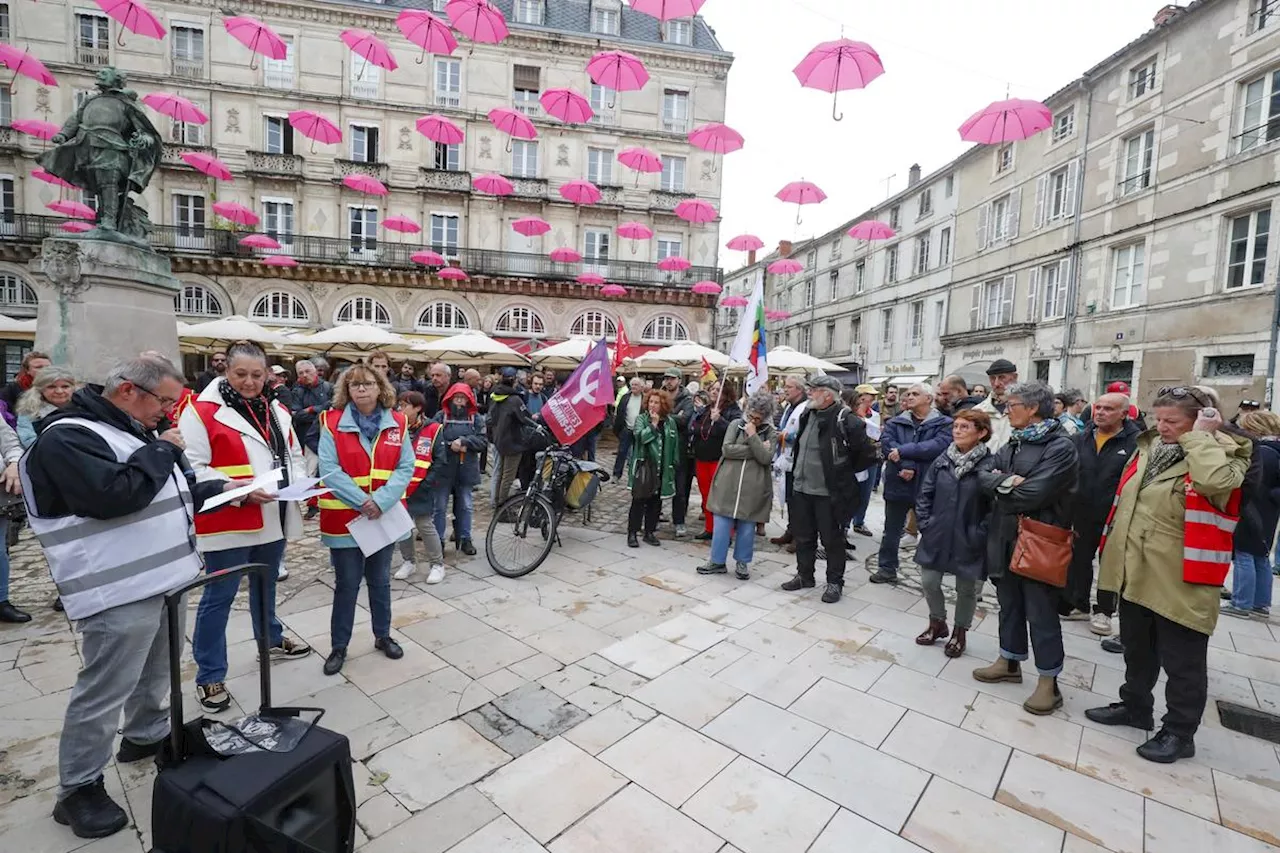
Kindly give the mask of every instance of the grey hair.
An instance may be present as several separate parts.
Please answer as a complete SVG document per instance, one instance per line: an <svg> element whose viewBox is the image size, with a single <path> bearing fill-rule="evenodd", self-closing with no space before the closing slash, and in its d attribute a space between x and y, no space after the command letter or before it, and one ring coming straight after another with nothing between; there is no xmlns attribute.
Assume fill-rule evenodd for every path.
<svg viewBox="0 0 1280 853"><path fill-rule="evenodd" d="M328 373L330 368L329 360L321 356L315 356L309 360L322 376Z"/></svg>
<svg viewBox="0 0 1280 853"><path fill-rule="evenodd" d="M249 341L237 341L227 349L228 364L235 359L242 357L260 361L266 366L267 358L264 350L256 343Z"/></svg>
<svg viewBox="0 0 1280 853"><path fill-rule="evenodd" d="M1211 401L1213 407L1221 410L1221 398L1218 392L1214 389L1208 386L1198 385L1193 387Z"/></svg>
<svg viewBox="0 0 1280 853"><path fill-rule="evenodd" d="M915 389L919 389L923 394L931 399L935 397L933 388L929 383L923 382L918 383L914 383L906 389L909 391Z"/></svg>
<svg viewBox="0 0 1280 853"><path fill-rule="evenodd" d="M784 384L790 384L802 389L804 389L806 384L804 378L798 375L793 374L788 376L783 380Z"/></svg>
<svg viewBox="0 0 1280 853"><path fill-rule="evenodd" d="M962 390L965 394L969 394L969 389L968 384L964 378L957 374L952 374L943 379L939 385Z"/></svg>
<svg viewBox="0 0 1280 853"><path fill-rule="evenodd" d="M775 412L776 404L773 394L766 389L758 389L747 401L745 414L748 416L759 413L764 421L771 421Z"/></svg>
<svg viewBox="0 0 1280 853"><path fill-rule="evenodd" d="M1047 419L1053 417L1054 407L1054 393L1048 385L1037 381L1015 383L1006 390L1005 399L1016 398L1025 405L1034 408L1036 415L1042 419Z"/></svg>
<svg viewBox="0 0 1280 853"><path fill-rule="evenodd" d="M36 375L31 388L21 394L18 400L16 414L34 418L46 404L41 392L58 381L69 381L75 388L80 386L73 371L64 366L56 365L51 365L44 368Z"/></svg>
<svg viewBox="0 0 1280 853"><path fill-rule="evenodd" d="M172 379L181 384L186 378L175 368L173 364L165 359L153 357L139 357L117 364L109 373L105 381L103 395L109 397L115 395L124 383L128 382L152 391L164 379Z"/></svg>
<svg viewBox="0 0 1280 853"><path fill-rule="evenodd" d="M315 364L311 360L305 359L296 361L294 365L295 373L303 366L308 366L315 367Z"/></svg>

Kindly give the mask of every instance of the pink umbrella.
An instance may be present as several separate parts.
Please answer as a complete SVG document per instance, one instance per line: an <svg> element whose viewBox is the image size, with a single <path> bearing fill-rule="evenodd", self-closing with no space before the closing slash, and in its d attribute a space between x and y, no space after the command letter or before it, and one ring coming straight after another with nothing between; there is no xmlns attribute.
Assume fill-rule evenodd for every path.
<svg viewBox="0 0 1280 853"><path fill-rule="evenodd" d="M654 236L654 232L642 223L633 221L621 224L617 229L619 236L632 239L632 254L635 254L637 250L635 243L636 240L646 240L650 239Z"/></svg>
<svg viewBox="0 0 1280 853"><path fill-rule="evenodd" d="M15 72L15 78L19 75L28 77L44 85L56 87L58 84L55 77L51 74L40 60L31 55L28 51L17 48L7 44L0 43L0 64Z"/></svg>
<svg viewBox="0 0 1280 853"><path fill-rule="evenodd" d="M500 11L488 0L452 0L447 5L445 10L454 28L476 43L498 43L504 40L509 34L505 19Z"/></svg>
<svg viewBox="0 0 1280 853"><path fill-rule="evenodd" d="M556 248L550 254L550 258L553 262L560 263L576 263L582 261L582 255L573 249L565 248Z"/></svg>
<svg viewBox="0 0 1280 853"><path fill-rule="evenodd" d="M400 12L396 22L398 27L406 39L423 49L422 55L416 60L417 64L423 64L426 54L449 55L457 48L457 42L448 25L427 11L415 9L406 9Z"/></svg>
<svg viewBox="0 0 1280 853"><path fill-rule="evenodd" d="M758 250L764 247L764 242L754 235L748 234L745 234L732 238L725 246L734 251L751 251Z"/></svg>
<svg viewBox="0 0 1280 853"><path fill-rule="evenodd" d="M421 117L416 121L417 130L431 141L447 145L460 144L464 139L464 132L451 120L443 116L434 114Z"/></svg>
<svg viewBox="0 0 1280 853"><path fill-rule="evenodd" d="M13 121L10 126L16 131L48 141L60 131L59 126L50 122L31 119L19 119Z"/></svg>
<svg viewBox="0 0 1280 853"><path fill-rule="evenodd" d="M212 206L213 213L235 224L250 227L257 225L259 221L259 216L246 206L235 202L215 202Z"/></svg>
<svg viewBox="0 0 1280 853"><path fill-rule="evenodd" d="M410 259L415 263L430 266L444 266L446 262L445 258L438 253L428 250L424 250L412 254Z"/></svg>
<svg viewBox="0 0 1280 853"><path fill-rule="evenodd" d="M52 185L70 189L78 189L73 184L41 168L37 167L30 172L31 176L41 181Z"/></svg>
<svg viewBox="0 0 1280 853"><path fill-rule="evenodd" d="M602 197L600 190L592 182L585 180L574 180L563 185L558 189L561 196L571 203L588 205L598 203Z"/></svg>
<svg viewBox="0 0 1280 853"><path fill-rule="evenodd" d="M488 118L497 130L510 136L528 140L535 139L538 135L537 130L529 119L520 113L510 109L502 108L495 108L488 113ZM511 152L511 142L509 138L506 150Z"/></svg>
<svg viewBox="0 0 1280 853"><path fill-rule="evenodd" d="M298 262L292 257L283 255L275 255L262 260L263 265L278 267L285 267L290 268L298 266Z"/></svg>
<svg viewBox="0 0 1280 853"><path fill-rule="evenodd" d="M696 282L692 287L692 292L699 294L712 295L719 294L722 290L721 285L715 281L707 280Z"/></svg>
<svg viewBox="0 0 1280 853"><path fill-rule="evenodd" d="M802 271L804 268L803 264L793 259L788 258L778 260L771 263L767 266L767 271L772 274L779 275L791 275Z"/></svg>
<svg viewBox="0 0 1280 853"><path fill-rule="evenodd" d="M615 284L607 284L600 288L600 292L603 296L612 297L618 297L627 295L627 289L621 285Z"/></svg>
<svg viewBox="0 0 1280 853"><path fill-rule="evenodd" d="M742 135L726 125L712 122L695 128L688 135L689 142L697 148L721 156L741 149L744 144Z"/></svg>
<svg viewBox="0 0 1280 853"><path fill-rule="evenodd" d="M342 132L332 121L314 111L306 110L297 110L289 113L288 118L290 125L305 137L326 144L331 144L342 140Z"/></svg>
<svg viewBox="0 0 1280 853"><path fill-rule="evenodd" d="M592 273L583 273L577 277L576 282L588 285L600 285L604 284L605 280L602 276Z"/></svg>
<svg viewBox="0 0 1280 853"><path fill-rule="evenodd" d="M275 60L284 60L288 54L288 47L281 37L270 27L254 17L245 15L224 18L224 27L231 36L246 46L255 55L262 55ZM250 63L250 70L256 69L256 57Z"/></svg>
<svg viewBox="0 0 1280 853"><path fill-rule="evenodd" d="M596 54L588 61L587 70L589 76L594 82L615 92L640 90L648 83L649 75L642 61L630 54L622 51L604 51ZM611 109L616 105L611 103L607 106Z"/></svg>
<svg viewBox="0 0 1280 853"><path fill-rule="evenodd" d="M638 187L639 173L660 173L662 169L661 158L651 150L641 147L633 147L621 150L618 155L618 159L624 166L637 172L635 183Z"/></svg>
<svg viewBox="0 0 1280 853"><path fill-rule="evenodd" d="M690 261L682 257L674 256L670 256L659 261L657 265L660 270L671 272L680 272L689 269L692 265Z"/></svg>
<svg viewBox="0 0 1280 853"><path fill-rule="evenodd" d="M545 90L540 97L540 102L548 115L570 124L584 124L589 122L594 114L587 98L575 90L567 88Z"/></svg>
<svg viewBox="0 0 1280 853"><path fill-rule="evenodd" d="M511 181L502 176L489 174L477 176L473 180L473 186L478 192L501 196L514 194L514 187Z"/></svg>
<svg viewBox="0 0 1280 853"><path fill-rule="evenodd" d="M159 40L163 39L167 30L156 16L139 0L96 0L97 5L110 17L121 23L124 28L142 36ZM116 43L124 45L122 33Z"/></svg>
<svg viewBox="0 0 1280 853"><path fill-rule="evenodd" d="M183 152L180 156L183 161L193 168L202 173L218 180L227 181L233 180L232 174L226 165L216 157L202 152Z"/></svg>
<svg viewBox="0 0 1280 853"><path fill-rule="evenodd" d="M387 195L388 189L382 182L370 176L354 174L344 176L341 183L346 187L362 194L382 196Z"/></svg>
<svg viewBox="0 0 1280 853"><path fill-rule="evenodd" d="M749 304L749 300L744 296L730 296L723 298L720 302L720 306L730 308L745 307Z"/></svg>
<svg viewBox="0 0 1280 853"><path fill-rule="evenodd" d="M794 203L798 205L796 224L801 224L799 207L806 204L820 203L827 198L826 194L814 184L805 181L787 183L776 195L779 200L789 203Z"/></svg>
<svg viewBox="0 0 1280 853"><path fill-rule="evenodd" d="M396 70L398 65L387 44L375 34L366 30L358 29L346 29L340 35L341 39L349 48L352 52L361 57L366 61L390 71ZM363 73L363 65L360 73Z"/></svg>
<svg viewBox="0 0 1280 853"><path fill-rule="evenodd" d="M468 275L462 269L455 267L446 267L437 272L440 278L448 280L461 281L468 279Z"/></svg>
<svg viewBox="0 0 1280 853"><path fill-rule="evenodd" d="M718 217L718 212L712 204L701 200L687 199L677 204L674 210L675 216L695 224L702 224L713 221Z"/></svg>
<svg viewBox="0 0 1280 853"><path fill-rule="evenodd" d="M1030 100L1014 99L995 102L972 116L959 128L961 138L967 141L983 144L1000 144L1026 139L1050 127L1053 121L1051 112L1044 104Z"/></svg>
<svg viewBox="0 0 1280 853"><path fill-rule="evenodd" d="M251 248L273 250L281 248L280 242L265 234L259 233L255 233L246 236L239 240L239 245L247 248Z"/></svg>
<svg viewBox="0 0 1280 853"><path fill-rule="evenodd" d="M70 218L92 220L96 219L96 211L90 206L74 200L60 200L45 205L48 209Z"/></svg>
<svg viewBox="0 0 1280 853"><path fill-rule="evenodd" d="M86 222L85 221L66 221L60 224L60 229L65 232L72 233L84 233L93 230L94 226Z"/></svg>
<svg viewBox="0 0 1280 853"><path fill-rule="evenodd" d="M528 217L516 220L512 224L512 228L518 233L531 238L535 236L540 236L550 231L552 227L549 222L539 217Z"/></svg>
<svg viewBox="0 0 1280 853"><path fill-rule="evenodd" d="M854 225L847 233L851 238L871 241L891 239L896 235L896 231L887 223L876 220L867 220Z"/></svg>
<svg viewBox="0 0 1280 853"><path fill-rule="evenodd" d="M208 116L191 101L179 95L164 93L150 93L141 98L143 103L160 113L181 122L202 125L208 123Z"/></svg>
<svg viewBox="0 0 1280 853"><path fill-rule="evenodd" d="M706 0L631 0L631 9L649 15L661 21L692 17L697 14L699 10Z"/></svg>
<svg viewBox="0 0 1280 853"><path fill-rule="evenodd" d="M772 321L788 319L792 314L788 311L782 310L769 310L765 312L766 319Z"/></svg>
<svg viewBox="0 0 1280 853"><path fill-rule="evenodd" d="M383 228L400 233L405 233L416 234L421 232L422 228L415 220L403 215L397 215L386 218L382 223Z"/></svg>
<svg viewBox="0 0 1280 853"><path fill-rule="evenodd" d="M833 120L841 121L844 113L836 114L836 101L839 91L863 88L885 72L878 53L868 44L843 38L838 40L819 44L795 67L794 73L802 86L833 93Z"/></svg>

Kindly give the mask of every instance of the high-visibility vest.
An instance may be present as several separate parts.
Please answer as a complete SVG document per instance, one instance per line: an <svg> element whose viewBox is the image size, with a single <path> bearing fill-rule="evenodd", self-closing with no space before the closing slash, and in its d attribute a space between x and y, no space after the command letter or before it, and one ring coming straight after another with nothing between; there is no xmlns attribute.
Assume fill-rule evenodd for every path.
<svg viewBox="0 0 1280 853"><path fill-rule="evenodd" d="M185 410L196 400L196 394L192 389L184 387L179 398L178 402L174 404L167 416L171 423L176 426Z"/></svg>
<svg viewBox="0 0 1280 853"><path fill-rule="evenodd" d="M396 425L381 432L376 438L371 453L364 448L359 432L341 431L338 427L344 410L331 409L325 412L321 420L322 427L333 436L340 469L370 495L389 480L399 463L403 442L407 437L407 418L400 412L391 412ZM358 508L353 508L334 494L319 499L321 533L333 536L348 536L347 525L359 515Z"/></svg>
<svg viewBox="0 0 1280 853"><path fill-rule="evenodd" d="M1220 586L1225 580L1232 562L1234 533L1239 520L1243 491L1239 488L1234 489L1228 499L1225 511L1219 509L1207 498L1194 489L1189 473L1184 480L1186 495L1184 534L1183 579L1186 583ZM1099 545L1099 554L1105 549L1124 488L1136 473L1140 455L1135 455L1122 474Z"/></svg>
<svg viewBox="0 0 1280 853"><path fill-rule="evenodd" d="M233 479L252 479L254 475L243 433L215 419L221 404L210 401L197 401L191 404L207 432L211 452L209 467ZM247 503L238 506L226 504L215 510L195 516L195 529L200 536L234 533L251 533L261 531L265 524L262 505Z"/></svg>
<svg viewBox="0 0 1280 853"><path fill-rule="evenodd" d="M415 463L415 468L405 495L406 498L414 494L426 476L432 461L432 448L435 437L441 427L439 423L431 422L426 424L414 441Z"/></svg>
<svg viewBox="0 0 1280 853"><path fill-rule="evenodd" d="M21 458L20 467L29 525L41 544L68 619L84 619L102 611L167 593L197 577L202 570L191 520L194 510L186 479L178 465L148 506L132 514L107 520L70 515L48 518L38 515L32 483L26 470L30 451ZM104 423L77 418L65 418L52 422L42 435L56 428L78 426L97 434L111 449L119 463L124 463L146 443L136 436Z"/></svg>

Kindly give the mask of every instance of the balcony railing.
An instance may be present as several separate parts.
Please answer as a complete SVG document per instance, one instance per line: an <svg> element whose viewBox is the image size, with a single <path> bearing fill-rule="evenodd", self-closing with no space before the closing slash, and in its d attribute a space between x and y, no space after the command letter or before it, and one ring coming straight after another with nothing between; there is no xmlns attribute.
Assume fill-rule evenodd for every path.
<svg viewBox="0 0 1280 853"><path fill-rule="evenodd" d="M359 161L337 158L334 162L334 170L335 178L339 180L349 175L361 175L374 178L385 183L387 179L389 168L387 163Z"/></svg>
<svg viewBox="0 0 1280 853"><path fill-rule="evenodd" d="M203 79L205 75L204 63L203 59L184 58L174 57L172 60L172 76L190 79Z"/></svg>
<svg viewBox="0 0 1280 853"><path fill-rule="evenodd" d="M655 210L672 211L683 201L695 198L695 194L662 190L651 190L650 195L650 208Z"/></svg>
<svg viewBox="0 0 1280 853"><path fill-rule="evenodd" d="M7 125L0 125L0 148L11 149L19 149L20 136L11 127Z"/></svg>
<svg viewBox="0 0 1280 853"><path fill-rule="evenodd" d="M440 170L420 168L418 185L419 189L428 189L453 192L471 192L471 172L448 170Z"/></svg>
<svg viewBox="0 0 1280 853"><path fill-rule="evenodd" d="M83 65L100 66L106 66L110 64L110 53L109 48L103 47L91 47L79 46L76 53L78 63Z"/></svg>
<svg viewBox="0 0 1280 853"><path fill-rule="evenodd" d="M601 185L597 187L601 193L601 199L599 204L621 206L624 202L624 188L620 186L605 185Z"/></svg>
<svg viewBox="0 0 1280 853"><path fill-rule="evenodd" d="M712 267L694 267L679 273L663 272L653 263L622 259L592 260L587 265L555 263L546 255L451 247L446 254L472 276L503 276L565 281L573 279L581 272L590 271L604 276L608 281L629 285L686 289L699 280L723 281L722 271ZM301 263L368 266L381 268L424 269L410 259L413 254L424 249L443 251L445 247L408 242L293 235L276 235L284 249L270 254L288 253ZM242 247L237 243L246 233L206 227L153 226L150 243L159 251L184 256L216 257L248 260L264 256ZM59 227L63 218L15 213L10 224L0 231L0 243L38 243L46 237L69 237Z"/></svg>
<svg viewBox="0 0 1280 853"><path fill-rule="evenodd" d="M247 158L246 173L253 174L293 177L301 177L303 172L303 159L301 155L291 154L281 154L256 151L247 151Z"/></svg>
<svg viewBox="0 0 1280 853"><path fill-rule="evenodd" d="M184 153L202 153L216 156L216 151L210 147L204 146L173 143L165 143L162 148L160 161L162 165L191 169L181 158Z"/></svg>
<svg viewBox="0 0 1280 853"><path fill-rule="evenodd" d="M548 191L548 183L547 179L513 177L509 179L513 184L515 196L527 198L546 198Z"/></svg>

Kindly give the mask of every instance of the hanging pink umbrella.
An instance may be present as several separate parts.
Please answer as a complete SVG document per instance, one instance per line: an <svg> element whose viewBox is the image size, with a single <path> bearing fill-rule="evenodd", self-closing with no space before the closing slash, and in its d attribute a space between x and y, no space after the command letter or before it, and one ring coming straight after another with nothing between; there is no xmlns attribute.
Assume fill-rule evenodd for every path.
<svg viewBox="0 0 1280 853"><path fill-rule="evenodd" d="M215 214L235 224L250 227L257 225L260 220L258 215L244 205L234 202L215 202L211 207Z"/></svg>
<svg viewBox="0 0 1280 853"><path fill-rule="evenodd" d="M615 92L639 92L649 81L649 72L644 68L644 63L630 54L619 50L604 50L592 57L587 63L587 76L600 85ZM613 109L614 103L610 102L609 109Z"/></svg>
<svg viewBox="0 0 1280 853"><path fill-rule="evenodd" d="M754 235L748 234L744 234L733 238L726 244L727 248L734 251L753 251L758 250L764 247L764 242Z"/></svg>
<svg viewBox="0 0 1280 853"><path fill-rule="evenodd" d="M618 236L635 240L646 240L654 237L654 232L648 227L642 223L632 221L620 225L617 230Z"/></svg>
<svg viewBox="0 0 1280 853"><path fill-rule="evenodd" d="M206 175L222 181L233 181L233 175L225 164L215 156L202 152L182 152L179 157L187 164L198 171Z"/></svg>
<svg viewBox="0 0 1280 853"><path fill-rule="evenodd" d="M589 122L595 114L587 98L577 91L570 88L558 88L545 90L540 97L540 103L547 114L569 124L584 124Z"/></svg>
<svg viewBox="0 0 1280 853"><path fill-rule="evenodd" d="M582 261L582 255L573 249L565 248L556 248L550 254L550 258L553 262L560 263L576 263Z"/></svg>
<svg viewBox="0 0 1280 853"><path fill-rule="evenodd" d="M600 275L592 273L583 273L577 277L576 281L579 283L589 285L602 285L605 283L605 279Z"/></svg>
<svg viewBox="0 0 1280 853"><path fill-rule="evenodd" d="M516 220L512 224L512 228L518 233L531 238L535 236L540 236L550 231L552 227L549 222L539 217L528 217Z"/></svg>
<svg viewBox="0 0 1280 853"><path fill-rule="evenodd" d="M694 17L707 0L631 0L631 9L649 15L663 22L675 19Z"/></svg>
<svg viewBox="0 0 1280 853"><path fill-rule="evenodd" d="M261 55L276 60L284 60L288 55L288 47L281 37L270 27L254 17L245 15L243 16L231 16L224 19L224 27L231 36L249 48L255 57L250 64L251 71L256 69L256 55Z"/></svg>
<svg viewBox="0 0 1280 853"><path fill-rule="evenodd" d="M498 43L504 40L509 34L505 19L500 11L488 0L451 0L447 5L445 10L454 28L476 43Z"/></svg>
<svg viewBox="0 0 1280 853"><path fill-rule="evenodd" d="M26 76L44 85L57 87L57 79L47 69L41 61L26 51L7 44L0 43L0 64L14 72L16 76Z"/></svg>
<svg viewBox="0 0 1280 853"><path fill-rule="evenodd" d="M125 29L145 37L160 40L165 36L167 30L155 14L139 0L96 0L97 5L110 17L121 23ZM123 45L122 34L116 43Z"/></svg>
<svg viewBox="0 0 1280 853"><path fill-rule="evenodd" d="M240 245L246 248L273 250L281 248L280 242L271 237L262 233L255 233L246 236L238 241Z"/></svg>
<svg viewBox="0 0 1280 853"><path fill-rule="evenodd" d="M426 10L406 9L400 12L396 22L398 27L406 39L423 49L422 55L416 60L417 64L422 64L427 53L439 55L450 55L457 47L457 42L448 25Z"/></svg>
<svg viewBox="0 0 1280 853"><path fill-rule="evenodd" d="M413 253L410 258L414 263L430 266L444 266L446 262L445 258L437 252L426 250Z"/></svg>
<svg viewBox="0 0 1280 853"><path fill-rule="evenodd" d="M143 103L160 113L183 123L202 125L208 123L208 116L187 98L175 94L163 93L150 93L141 98Z"/></svg>
<svg viewBox="0 0 1280 853"><path fill-rule="evenodd" d="M313 111L307 110L297 110L289 113L288 118L290 125L305 137L326 144L336 143L342 139L342 133L335 123L323 116Z"/></svg>
<svg viewBox="0 0 1280 853"><path fill-rule="evenodd" d="M366 61L389 71L397 70L398 64L385 41L373 33L362 29L346 29L340 35L341 39L349 48L352 52Z"/></svg>
<svg viewBox="0 0 1280 853"><path fill-rule="evenodd" d="M627 289L621 285L615 284L607 284L600 288L601 295L608 297L618 297L627 295Z"/></svg>
<svg viewBox="0 0 1280 853"><path fill-rule="evenodd" d="M407 216L401 215L396 215L386 218L382 223L383 228L400 233L418 234L422 231L421 226L412 219Z"/></svg>
<svg viewBox="0 0 1280 853"><path fill-rule="evenodd" d="M538 135L537 130L529 119L520 113L510 109L502 108L495 108L488 113L488 118L497 130L513 137L529 140L535 139Z"/></svg>
<svg viewBox="0 0 1280 853"><path fill-rule="evenodd" d="M702 150L721 155L731 153L741 149L744 145L744 140L741 134L724 124L714 122L698 126L689 133L688 139L691 144Z"/></svg>
<svg viewBox="0 0 1280 853"><path fill-rule="evenodd" d="M961 139L981 144L1002 144L1026 139L1052 126L1053 120L1051 111L1042 103L1029 100L1014 99L992 103L969 118L959 129Z"/></svg>
<svg viewBox="0 0 1280 853"><path fill-rule="evenodd" d="M354 174L344 176L341 182L344 186L354 191L369 195L384 196L388 194L388 189L382 182L370 176Z"/></svg>
<svg viewBox="0 0 1280 853"><path fill-rule="evenodd" d="M690 268L692 265L690 261L682 257L674 256L670 256L659 261L657 265L660 270L670 272L681 272Z"/></svg>
<svg viewBox="0 0 1280 853"><path fill-rule="evenodd" d="M599 202L603 196L600 191L592 182L585 180L575 180L562 185L559 189L560 195L571 203L590 205Z"/></svg>
<svg viewBox="0 0 1280 853"><path fill-rule="evenodd" d="M95 220L97 215L93 208L83 203L72 200L59 200L46 205L46 207L56 213L75 219Z"/></svg>
<svg viewBox="0 0 1280 853"><path fill-rule="evenodd" d="M292 257L283 255L274 255L264 259L260 262L266 266L290 268L298 266L298 262Z"/></svg>
<svg viewBox="0 0 1280 853"><path fill-rule="evenodd" d="M867 220L854 225L847 233L851 238L871 241L891 239L896 235L896 231L887 223L876 220Z"/></svg>
<svg viewBox="0 0 1280 853"><path fill-rule="evenodd" d="M436 273L440 278L448 280L461 281L468 279L468 274L461 269L456 267L445 267Z"/></svg>
<svg viewBox="0 0 1280 853"><path fill-rule="evenodd" d="M464 132L452 120L440 115L433 114L420 117L416 122L416 128L420 133L431 141L447 145L460 144L464 139Z"/></svg>
<svg viewBox="0 0 1280 853"><path fill-rule="evenodd" d="M514 187L511 181L500 175L487 174L478 176L473 179L473 186L478 192L501 196L514 194Z"/></svg>
<svg viewBox="0 0 1280 853"><path fill-rule="evenodd" d="M618 155L618 160L625 166L637 172L657 173L662 171L661 158L651 150L641 147L633 147L622 150Z"/></svg>
<svg viewBox="0 0 1280 853"><path fill-rule="evenodd" d="M677 204L674 210L675 216L695 224L702 224L713 221L718 217L718 212L713 205L704 201L692 199L687 199Z"/></svg>
<svg viewBox="0 0 1280 853"><path fill-rule="evenodd" d="M79 189L69 182L50 173L42 168L37 167L30 172L31 176L36 179L54 186L71 189Z"/></svg>
<svg viewBox="0 0 1280 853"><path fill-rule="evenodd" d="M836 113L836 101L839 91L863 88L885 72L878 53L868 44L842 38L835 41L819 44L795 67L794 73L802 86L833 93L833 120L839 121L843 120L843 113Z"/></svg>
<svg viewBox="0 0 1280 853"><path fill-rule="evenodd" d="M709 280L705 280L695 283L691 288L694 293L708 295L714 295L718 294L722 291L722 287L719 283Z"/></svg>
<svg viewBox="0 0 1280 853"><path fill-rule="evenodd" d="M814 184L805 181L787 183L776 195L778 199L784 202L797 204L797 212L796 225L801 224L801 220L799 207L803 205L820 203L827 198L826 194Z"/></svg>
<svg viewBox="0 0 1280 853"><path fill-rule="evenodd" d="M17 131L47 141L59 132L59 126L50 122L32 119L19 119L13 121L10 126Z"/></svg>
<svg viewBox="0 0 1280 853"><path fill-rule="evenodd" d="M793 259L788 258L775 261L767 265L767 271L772 274L779 275L790 275L801 272L804 268L803 264Z"/></svg>
<svg viewBox="0 0 1280 853"><path fill-rule="evenodd" d="M750 301L744 296L729 296L724 298L720 302L720 306L730 308L746 307Z"/></svg>
<svg viewBox="0 0 1280 853"><path fill-rule="evenodd" d="M59 227L63 231L69 233L84 233L93 230L94 226L87 222L73 220L62 222Z"/></svg>
<svg viewBox="0 0 1280 853"><path fill-rule="evenodd" d="M781 310L769 310L765 312L766 320L774 321L783 320L788 318L792 315L789 311Z"/></svg>

